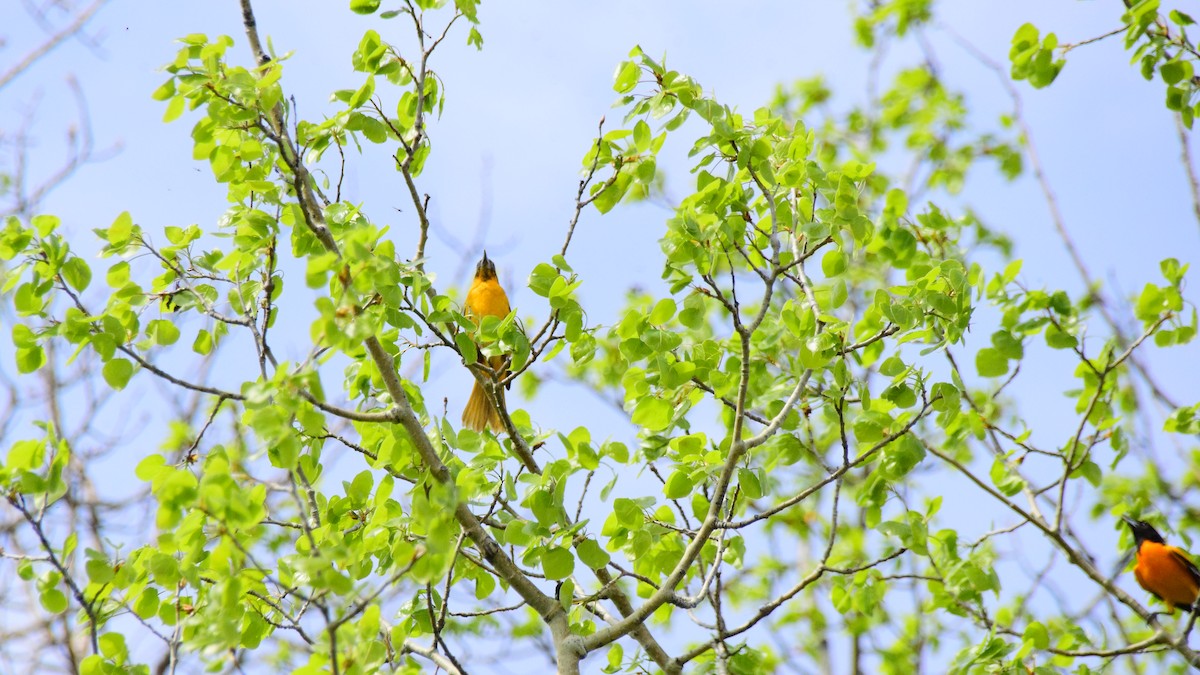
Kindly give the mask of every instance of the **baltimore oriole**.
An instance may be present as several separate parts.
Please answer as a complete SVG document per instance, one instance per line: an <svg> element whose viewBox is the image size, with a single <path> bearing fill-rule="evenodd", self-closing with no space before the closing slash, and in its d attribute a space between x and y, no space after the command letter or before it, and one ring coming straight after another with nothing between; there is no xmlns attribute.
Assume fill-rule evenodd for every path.
<svg viewBox="0 0 1200 675"><path fill-rule="evenodd" d="M1146 522L1123 515L1122 518L1131 529L1135 540L1135 557L1134 576L1140 586L1165 603L1172 614L1177 607L1190 612L1200 593L1200 570L1189 558L1187 553L1178 548L1166 544L1157 530Z"/></svg>
<svg viewBox="0 0 1200 675"><path fill-rule="evenodd" d="M484 316L505 317L510 311L510 305L505 292L499 284L494 263L487 257L486 250L482 258L477 264L474 279L467 293L465 305L468 315L480 322ZM498 410L490 404L483 388L477 380L474 384L471 394L463 413L462 420L465 427L477 431L487 428L497 432L503 428ZM497 379L502 379L507 372L505 356L497 355L488 358L487 362ZM504 396L503 389L497 387L497 395L502 403Z"/></svg>

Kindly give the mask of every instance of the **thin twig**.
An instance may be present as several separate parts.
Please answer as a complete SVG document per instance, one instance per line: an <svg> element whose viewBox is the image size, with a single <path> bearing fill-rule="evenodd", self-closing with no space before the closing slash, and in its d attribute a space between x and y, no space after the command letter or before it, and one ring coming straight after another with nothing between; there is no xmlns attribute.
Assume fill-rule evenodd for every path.
<svg viewBox="0 0 1200 675"><path fill-rule="evenodd" d="M24 58L19 61L7 71L0 75L0 90L27 71L39 60L47 55L67 39L79 32L102 7L106 4L108 0L96 0L75 16L74 20L43 43L26 54Z"/></svg>
<svg viewBox="0 0 1200 675"><path fill-rule="evenodd" d="M1175 122L1181 149L1181 160L1185 168L1192 197L1192 207L1198 221L1200 221L1200 179L1198 179L1192 156L1188 131L1184 126L1180 114L1175 114Z"/></svg>

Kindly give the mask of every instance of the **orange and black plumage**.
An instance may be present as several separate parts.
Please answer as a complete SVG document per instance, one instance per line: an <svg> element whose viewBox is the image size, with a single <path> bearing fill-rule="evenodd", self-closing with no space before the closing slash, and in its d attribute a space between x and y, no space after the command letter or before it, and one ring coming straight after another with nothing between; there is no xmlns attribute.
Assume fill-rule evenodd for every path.
<svg viewBox="0 0 1200 675"><path fill-rule="evenodd" d="M1191 612L1200 594L1200 570L1183 550L1166 544L1163 538L1155 528L1148 523L1125 515L1121 517L1130 528L1135 540L1135 557L1134 576L1141 587L1165 603L1171 613L1177 608Z"/></svg>

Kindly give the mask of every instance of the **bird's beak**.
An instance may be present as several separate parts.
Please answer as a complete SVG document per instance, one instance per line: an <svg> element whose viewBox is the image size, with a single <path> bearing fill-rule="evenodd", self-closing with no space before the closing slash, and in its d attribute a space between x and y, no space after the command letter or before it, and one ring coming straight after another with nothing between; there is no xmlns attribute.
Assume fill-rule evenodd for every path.
<svg viewBox="0 0 1200 675"><path fill-rule="evenodd" d="M482 258L482 262L486 264L488 262L489 262L488 256L485 249L484 249Z"/></svg>
<svg viewBox="0 0 1200 675"><path fill-rule="evenodd" d="M1121 518L1124 522L1132 528L1134 528L1138 525L1138 521L1126 514L1122 514Z"/></svg>

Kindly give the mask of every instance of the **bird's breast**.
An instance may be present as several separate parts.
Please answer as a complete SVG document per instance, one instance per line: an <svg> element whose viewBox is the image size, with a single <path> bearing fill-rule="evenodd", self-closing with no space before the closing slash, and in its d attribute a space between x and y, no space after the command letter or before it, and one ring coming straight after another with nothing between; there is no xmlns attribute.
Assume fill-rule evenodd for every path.
<svg viewBox="0 0 1200 675"><path fill-rule="evenodd" d="M467 307L474 316L493 316L502 318L508 314L510 310L509 302L504 291L494 279L483 282L478 282L472 285L466 300Z"/></svg>

